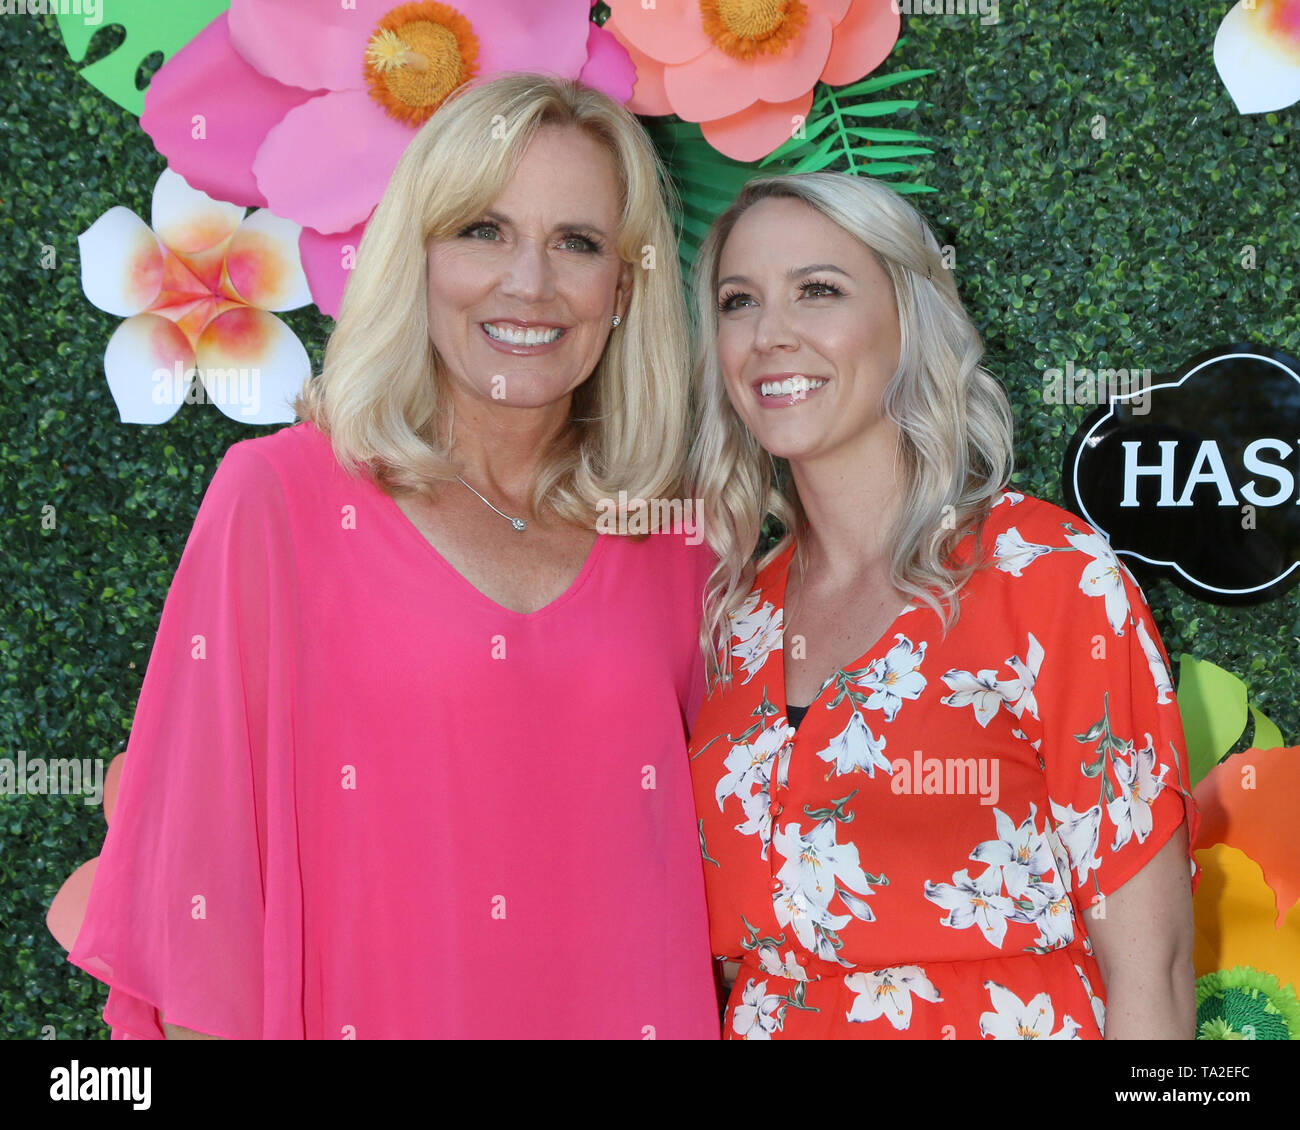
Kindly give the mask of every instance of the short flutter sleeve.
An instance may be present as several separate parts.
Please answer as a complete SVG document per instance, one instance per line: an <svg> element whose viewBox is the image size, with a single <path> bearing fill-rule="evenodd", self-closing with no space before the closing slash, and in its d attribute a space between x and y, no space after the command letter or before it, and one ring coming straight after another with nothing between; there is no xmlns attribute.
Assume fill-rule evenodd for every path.
<svg viewBox="0 0 1300 1130"><path fill-rule="evenodd" d="M1167 658L1142 592L1103 536L1077 520L1059 524L1060 535L1043 537L1044 544L1029 543L1013 528L1013 539L998 539L1004 562L1024 568L1024 581L1037 588L1035 604L1048 614L1040 632L1030 632L1025 657L1015 657L1018 683L1025 685L1036 706L1037 726L1026 711L1027 730L1037 729L1041 762L1046 776L1050 820L1071 869L1076 902L1085 908L1119 888L1157 854L1185 819L1189 825L1189 868L1198 814L1190 790L1185 741Z"/></svg>
<svg viewBox="0 0 1300 1130"><path fill-rule="evenodd" d="M291 735L294 605L291 533L284 491L275 468L247 442L230 447L208 486L166 599L130 733L117 802L90 894L87 912L68 959L111 987L104 1015L116 1038L163 1038L161 1020L225 1038L264 1037L264 969L282 942L265 931L267 899L293 897L272 889L276 843L293 813L284 809Z"/></svg>

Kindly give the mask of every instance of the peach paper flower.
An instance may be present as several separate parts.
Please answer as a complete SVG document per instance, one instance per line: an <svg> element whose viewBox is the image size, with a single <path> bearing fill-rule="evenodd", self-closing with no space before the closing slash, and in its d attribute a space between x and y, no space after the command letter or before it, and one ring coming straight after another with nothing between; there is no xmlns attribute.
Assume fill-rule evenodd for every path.
<svg viewBox="0 0 1300 1130"><path fill-rule="evenodd" d="M791 137L796 121L809 113L817 81L838 87L859 80L883 62L897 42L901 16L890 0L657 0L649 8L637 0L611 0L612 14L604 25L628 51L637 69L637 83L627 107L643 115L677 114L683 120L700 123L703 135L719 152L739 161L758 161Z"/></svg>

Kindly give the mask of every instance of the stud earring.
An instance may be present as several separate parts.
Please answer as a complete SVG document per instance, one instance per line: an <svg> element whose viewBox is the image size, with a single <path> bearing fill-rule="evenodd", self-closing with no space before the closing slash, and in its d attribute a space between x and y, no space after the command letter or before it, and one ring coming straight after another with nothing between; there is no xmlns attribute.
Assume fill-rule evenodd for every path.
<svg viewBox="0 0 1300 1130"><path fill-rule="evenodd" d="M612 318L612 327L617 328L621 324L622 318L621 316L616 314Z"/></svg>

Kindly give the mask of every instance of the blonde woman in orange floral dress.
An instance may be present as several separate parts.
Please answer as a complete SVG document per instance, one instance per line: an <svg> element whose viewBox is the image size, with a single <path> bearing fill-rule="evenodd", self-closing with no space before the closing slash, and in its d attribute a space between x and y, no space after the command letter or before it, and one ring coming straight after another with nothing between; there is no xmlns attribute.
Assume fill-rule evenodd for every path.
<svg viewBox="0 0 1300 1130"><path fill-rule="evenodd" d="M814 174L753 181L716 224L696 263L702 354L696 378L702 410L692 469L719 557L701 635L715 678L690 742L713 951L733 978L723 1026L728 1038L1191 1039L1195 1021L1188 822L1194 825L1183 734L1163 649L1141 592L1101 535L1059 507L1006 489L1011 467L1011 415L1001 389L979 364L982 347L925 221L888 187L861 178ZM766 515L778 519L786 534L761 562L750 564Z"/></svg>

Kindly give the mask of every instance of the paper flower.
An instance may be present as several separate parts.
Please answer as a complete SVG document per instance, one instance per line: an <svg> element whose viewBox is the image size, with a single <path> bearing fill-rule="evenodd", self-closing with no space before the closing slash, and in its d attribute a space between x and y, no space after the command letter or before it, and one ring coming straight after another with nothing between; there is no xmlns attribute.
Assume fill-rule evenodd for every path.
<svg viewBox="0 0 1300 1130"><path fill-rule="evenodd" d="M720 152L741 162L761 159L791 137L797 119L807 117L817 81L837 86L853 82L872 71L888 56L899 36L900 14L892 0L659 0L651 7L627 0L611 5L614 11L605 25L627 49L637 69L637 83L628 109L647 115L673 114L700 125L705 138Z"/></svg>
<svg viewBox="0 0 1300 1130"><path fill-rule="evenodd" d="M1300 1040L1300 1002L1291 986L1281 986L1275 976L1246 966L1205 975L1198 979L1196 986L1198 1040Z"/></svg>
<svg viewBox="0 0 1300 1130"><path fill-rule="evenodd" d="M1253 114L1283 109L1300 100L1300 0L1242 0L1226 14L1217 32L1213 51L1215 65L1224 84L1241 114Z"/></svg>
<svg viewBox="0 0 1300 1130"><path fill-rule="evenodd" d="M1201 878L1192 902L1195 922L1193 964L1198 977L1239 966L1248 966L1275 975L1281 984L1300 989L1300 906L1292 906L1279 926L1276 921L1275 894L1265 881L1260 866L1242 851L1222 843L1210 847L1198 847L1195 853Z"/></svg>
<svg viewBox="0 0 1300 1130"><path fill-rule="evenodd" d="M264 209L245 218L245 208L216 201L187 185L180 175L166 168L154 184L150 227L126 207L113 207L78 237L83 291L94 306L125 319L110 338L104 360L106 378L123 423L160 424L171 418L187 400L210 399L230 418L249 424L286 423L295 419L289 403L311 374L308 354L292 330L269 311L295 309L312 300L298 257L299 226Z"/></svg>
<svg viewBox="0 0 1300 1130"><path fill-rule="evenodd" d="M76 869L62 885L51 904L46 917L47 928L65 951L71 951L84 919L99 857L97 856ZM120 753L111 760L105 775L102 803L106 823L111 822L123 766L124 753Z"/></svg>
<svg viewBox="0 0 1300 1130"><path fill-rule="evenodd" d="M151 81L140 123L172 165L191 184L220 200L268 208L302 226L301 255L313 298L323 312L336 315L346 279L345 248L355 248L397 162L418 128L463 81L512 71L539 71L583 81L623 102L631 95L634 73L630 58L609 33L590 22L591 0L463 0L394 4L389 0L232 0L231 7L161 68Z"/></svg>
<svg viewBox="0 0 1300 1130"><path fill-rule="evenodd" d="M1222 760L1193 791L1201 816L1197 847L1208 847L1221 843L1240 849L1261 869L1262 877L1275 895L1275 925L1280 928L1289 909L1300 901L1300 827L1294 817L1295 798L1300 787L1300 747L1279 747L1267 750L1251 749Z"/></svg>
<svg viewBox="0 0 1300 1130"><path fill-rule="evenodd" d="M1294 798L1300 783L1300 747L1277 747L1266 750L1252 749L1225 758L1214 767L1193 791L1202 816L1195 846L1201 880L1193 900L1195 923L1194 966L1200 977L1241 966L1274 976L1283 986L1300 987L1300 836L1294 816ZM1211 1038L1232 1038L1217 1026ZM1222 1010L1201 1017L1216 1021Z"/></svg>

